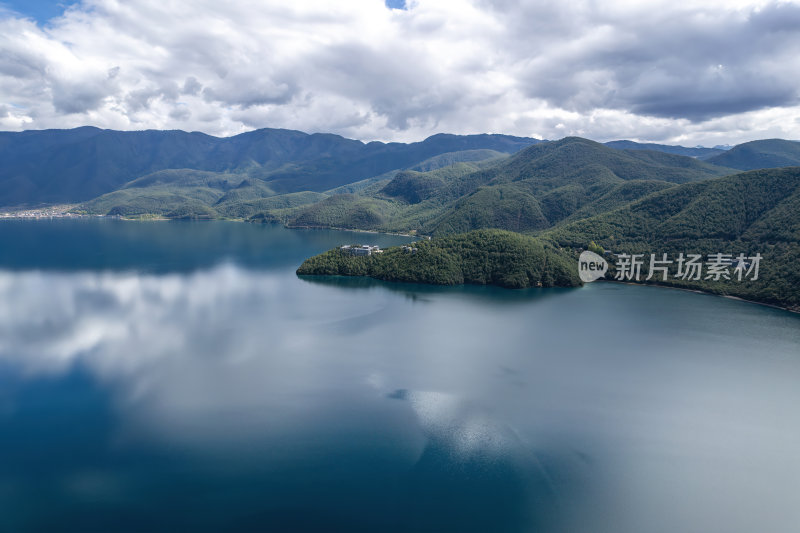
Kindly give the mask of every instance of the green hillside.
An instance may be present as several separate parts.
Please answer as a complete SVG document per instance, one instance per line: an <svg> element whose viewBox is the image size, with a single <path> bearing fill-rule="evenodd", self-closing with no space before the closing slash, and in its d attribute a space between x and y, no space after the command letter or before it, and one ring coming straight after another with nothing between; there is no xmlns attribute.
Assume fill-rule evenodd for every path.
<svg viewBox="0 0 800 533"><path fill-rule="evenodd" d="M585 139L567 138L560 141L543 143L526 149L491 168L475 173L454 185L463 196L437 224L422 229L436 235L488 227L494 227L518 231L544 229L577 214L585 216L628 202L674 183L701 180L734 172L683 156L649 151L622 152ZM636 182L631 186L624 186L628 182Z"/></svg>
<svg viewBox="0 0 800 533"><path fill-rule="evenodd" d="M483 187L456 203L453 210L437 221L434 233L440 235L465 232L479 228L500 228L520 232L547 228L550 224L535 196L523 184L510 183L488 187Z"/></svg>
<svg viewBox="0 0 800 533"><path fill-rule="evenodd" d="M297 270L298 275L328 275L367 276L382 280L391 281L453 285L464 283L490 285L514 288L563 286L571 287L580 285L574 259L571 255L535 238L498 230L481 230L473 232L417 242L410 247L394 247L377 254L358 257L337 248L306 260Z"/></svg>
<svg viewBox="0 0 800 533"><path fill-rule="evenodd" d="M168 216L172 214L185 218L189 213L196 213L202 218L219 216L212 206L229 191L240 185L243 177L228 174L182 169L180 170L166 170L147 175L130 182L118 190L101 196L80 206L80 211L92 214L115 215L131 217L150 215Z"/></svg>
<svg viewBox="0 0 800 533"><path fill-rule="evenodd" d="M290 226L333 227L400 232L415 232L424 231L448 210L448 205L459 197L451 191L480 168L480 162L460 163L427 172L405 171L396 172L391 180L381 180L368 183L356 190L355 194L347 193L333 194L323 201L294 211L281 213L280 218ZM347 190L340 187L337 191Z"/></svg>
<svg viewBox="0 0 800 533"><path fill-rule="evenodd" d="M379 191L380 195L413 204L432 199L441 204L451 198L445 193L454 183L458 183L461 179L479 170L478 166L472 163L459 162L446 167L427 172L405 171L399 172Z"/></svg>
<svg viewBox="0 0 800 533"><path fill-rule="evenodd" d="M728 174L730 169L720 168L702 161L683 156L651 151L619 151L590 140L576 137L568 137L557 141L547 142L532 146L521 151L506 164L497 168L495 179L513 181L534 177L539 178L543 187L553 188L579 178L592 179L593 169L601 168L607 169L620 180L651 179L679 183Z"/></svg>
<svg viewBox="0 0 800 533"><path fill-rule="evenodd" d="M767 168L775 168L800 165L800 142L778 139L764 139L740 144L721 154L709 158L708 162L718 165L744 170Z"/></svg>
<svg viewBox="0 0 800 533"><path fill-rule="evenodd" d="M357 196L350 194L340 194L328 197L306 208L298 214L289 218L287 224L292 227L329 227L363 229L373 230L382 228L387 221L389 213L394 210L389 202L373 198Z"/></svg>
<svg viewBox="0 0 800 533"><path fill-rule="evenodd" d="M566 220L593 215L624 204L674 184L705 179L735 172L684 156L648 151L620 151L586 139L567 138L559 141L540 143L503 159L477 163L462 162L427 172L403 171L395 173L389 181L372 182L348 195L301 209L289 223L293 225L327 226L394 231L413 231L434 235L452 234L484 228L495 228L526 232L542 230Z"/></svg>
<svg viewBox="0 0 800 533"><path fill-rule="evenodd" d="M159 216L170 218L248 218L266 211L291 208L315 203L326 198L326 194L309 191L277 195L265 182L235 174L209 172L186 169L160 171L131 181L118 190L101 196L78 207L76 211L90 214L105 215L117 215L127 217Z"/></svg>
<svg viewBox="0 0 800 533"><path fill-rule="evenodd" d="M222 217L238 219L248 219L269 214L274 215L268 219L281 220L277 215L285 211L319 202L327 198L327 194L309 191L290 193L266 197L231 201L224 201L225 197L221 198L213 207Z"/></svg>
<svg viewBox="0 0 800 533"><path fill-rule="evenodd" d="M426 172L449 166L461 162L480 162L499 159L507 157L507 153L486 149L480 149L478 150L467 150L456 152L450 152L438 155L421 162L408 169L421 172Z"/></svg>
<svg viewBox="0 0 800 533"><path fill-rule="evenodd" d="M607 192L578 209L573 211L570 215L562 218L566 221L578 220L616 209L656 192L672 187L677 185L668 182L655 180L630 180L614 186Z"/></svg>
<svg viewBox="0 0 800 533"><path fill-rule="evenodd" d="M741 297L800 310L800 272L797 267L800 256L800 167L789 168L751 171L721 178L676 186L655 193L627 206L550 230L541 235L561 246L584 248L592 241L615 253L644 253L648 259L651 252L676 257L679 253L708 255L717 253L752 256L758 253L762 255L758 280L684 281L671 276L667 284Z"/></svg>

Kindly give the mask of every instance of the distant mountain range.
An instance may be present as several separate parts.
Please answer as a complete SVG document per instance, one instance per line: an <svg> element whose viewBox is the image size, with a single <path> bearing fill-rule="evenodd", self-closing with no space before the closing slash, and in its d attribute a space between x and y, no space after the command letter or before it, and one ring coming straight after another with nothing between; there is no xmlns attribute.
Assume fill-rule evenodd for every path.
<svg viewBox="0 0 800 533"><path fill-rule="evenodd" d="M297 131L277 129L263 129L225 138L219 138L196 132L170 131L140 131L126 132L83 127L70 130L49 130L0 133L0 205L79 202L110 192L139 177L162 170L183 169L230 173L262 180L276 192L321 191L401 168L408 168L432 157L451 152L485 149L511 154L539 140L502 135L475 135L463 136L439 134L417 143L365 143L330 134L307 134Z"/></svg>
<svg viewBox="0 0 800 533"><path fill-rule="evenodd" d="M224 174L230 187L240 186L245 179L254 180L268 188L272 195L305 191L323 192L400 170L429 171L461 162L472 163L515 153L526 147L544 142L538 139L499 135L456 135L438 134L416 143L365 143L331 134L308 134L294 130L263 129L225 138L219 138L196 132L170 131L117 131L83 127L70 130L47 130L0 133L0 206L14 206L82 202L129 186L134 180L161 171L190 170ZM780 140L765 140L742 144L729 150L636 143L632 141L613 141L605 145L623 151L657 152L686 156L707 161L715 165L744 170L800 164L800 143Z"/></svg>
<svg viewBox="0 0 800 533"><path fill-rule="evenodd" d="M720 147L709 148L703 147L688 147L648 143L642 143L626 140L616 140L604 143L613 148L624 150L648 150L657 151L702 159L706 159L722 153L726 150Z"/></svg>
<svg viewBox="0 0 800 533"><path fill-rule="evenodd" d="M432 245L430 259L435 263L439 253L447 255L454 270L443 280L487 280L516 287L545 282L542 272L523 276L523 269L477 268L469 249L480 250L488 239L502 248L506 243L526 257L552 245L557 259L591 245L626 253L762 253L765 262L760 279L753 283L689 281L674 284L800 309L800 280L796 266L800 261L800 143L776 139L748 142L728 149L690 148L619 141L603 144L573 136L552 142L504 135L436 135L418 143L364 143L332 135L282 130L260 130L228 138L176 131L121 132L79 127L80 129L0 133L0 205L79 203L75 212L129 217L230 218L283 223L288 226L331 227L415 233L439 237L470 235ZM431 274L429 265L416 272L413 261L401 255L405 274L387 271L390 255L370 274L385 279L408 279ZM513 231L535 237L537 241L517 241L510 235L480 233L486 229Z"/></svg>
<svg viewBox="0 0 800 533"><path fill-rule="evenodd" d="M775 168L800 165L800 142L778 139L769 139L765 140L753 141L735 146L720 154L707 158L708 161L715 164L743 170L750 170L766 168Z"/></svg>

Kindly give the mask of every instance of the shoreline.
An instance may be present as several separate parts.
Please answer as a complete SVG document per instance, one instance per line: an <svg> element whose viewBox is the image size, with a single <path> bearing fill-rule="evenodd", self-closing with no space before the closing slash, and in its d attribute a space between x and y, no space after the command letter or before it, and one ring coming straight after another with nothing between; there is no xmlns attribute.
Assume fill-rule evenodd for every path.
<svg viewBox="0 0 800 533"><path fill-rule="evenodd" d="M255 221L243 218L169 218L162 215L146 215L129 217L118 215L92 214L66 212L57 214L41 215L32 215L4 212L0 216L0 220L42 220L65 219L109 219L138 222L147 221L205 221L256 223L268 223L281 224L285 229L312 230L331 230L380 235L386 235L425 239L430 239L430 236L422 234L360 229L332 226L309 226L303 225L297 226L285 224L279 221Z"/></svg>
<svg viewBox="0 0 800 533"><path fill-rule="evenodd" d="M431 237L426 235L420 234L381 231L377 230L369 230L350 228L330 226L306 226L308 225L295 226L284 224L282 225L287 229L300 229L323 230L330 230L343 231L372 234L411 237L416 237L426 239L430 239Z"/></svg>
<svg viewBox="0 0 800 533"><path fill-rule="evenodd" d="M666 285L655 283L639 283L627 281L621 281L610 279L599 279L598 282L614 284L619 284L635 286L655 287L661 289L670 289L699 294L724 298L741 301L746 303L759 305L785 311L796 314L800 314L800 308L792 308L745 298L732 295L720 294L709 291L705 291L700 289L696 289Z"/></svg>

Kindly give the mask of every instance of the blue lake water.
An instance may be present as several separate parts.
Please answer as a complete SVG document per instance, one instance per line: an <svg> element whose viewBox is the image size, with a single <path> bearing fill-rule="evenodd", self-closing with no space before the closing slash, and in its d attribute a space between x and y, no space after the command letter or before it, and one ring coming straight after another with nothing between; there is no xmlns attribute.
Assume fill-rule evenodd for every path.
<svg viewBox="0 0 800 533"><path fill-rule="evenodd" d="M404 237L217 222L130 222L110 220L1 221L0 226L0 531L94 531L575 532L740 532L797 533L800 522L800 316L740 301L667 289L598 283L578 289L507 290L487 287L431 287L339 278L300 279L293 272L305 257L345 243L399 244Z"/></svg>

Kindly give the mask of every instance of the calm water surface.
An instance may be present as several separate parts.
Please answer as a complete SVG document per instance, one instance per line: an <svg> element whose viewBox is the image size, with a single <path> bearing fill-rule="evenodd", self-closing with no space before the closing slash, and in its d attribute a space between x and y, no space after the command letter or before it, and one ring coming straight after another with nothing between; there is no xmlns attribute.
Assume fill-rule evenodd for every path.
<svg viewBox="0 0 800 533"><path fill-rule="evenodd" d="M0 222L0 531L102 531L567 532L628 533L658 532L797 533L800 519L800 316L752 304L673 290L598 283L579 289L513 291L482 287L441 288L381 283L359 279L300 279L293 273L303 258L342 243L399 244L406 238L330 231L296 231L250 224L55 220Z"/></svg>

